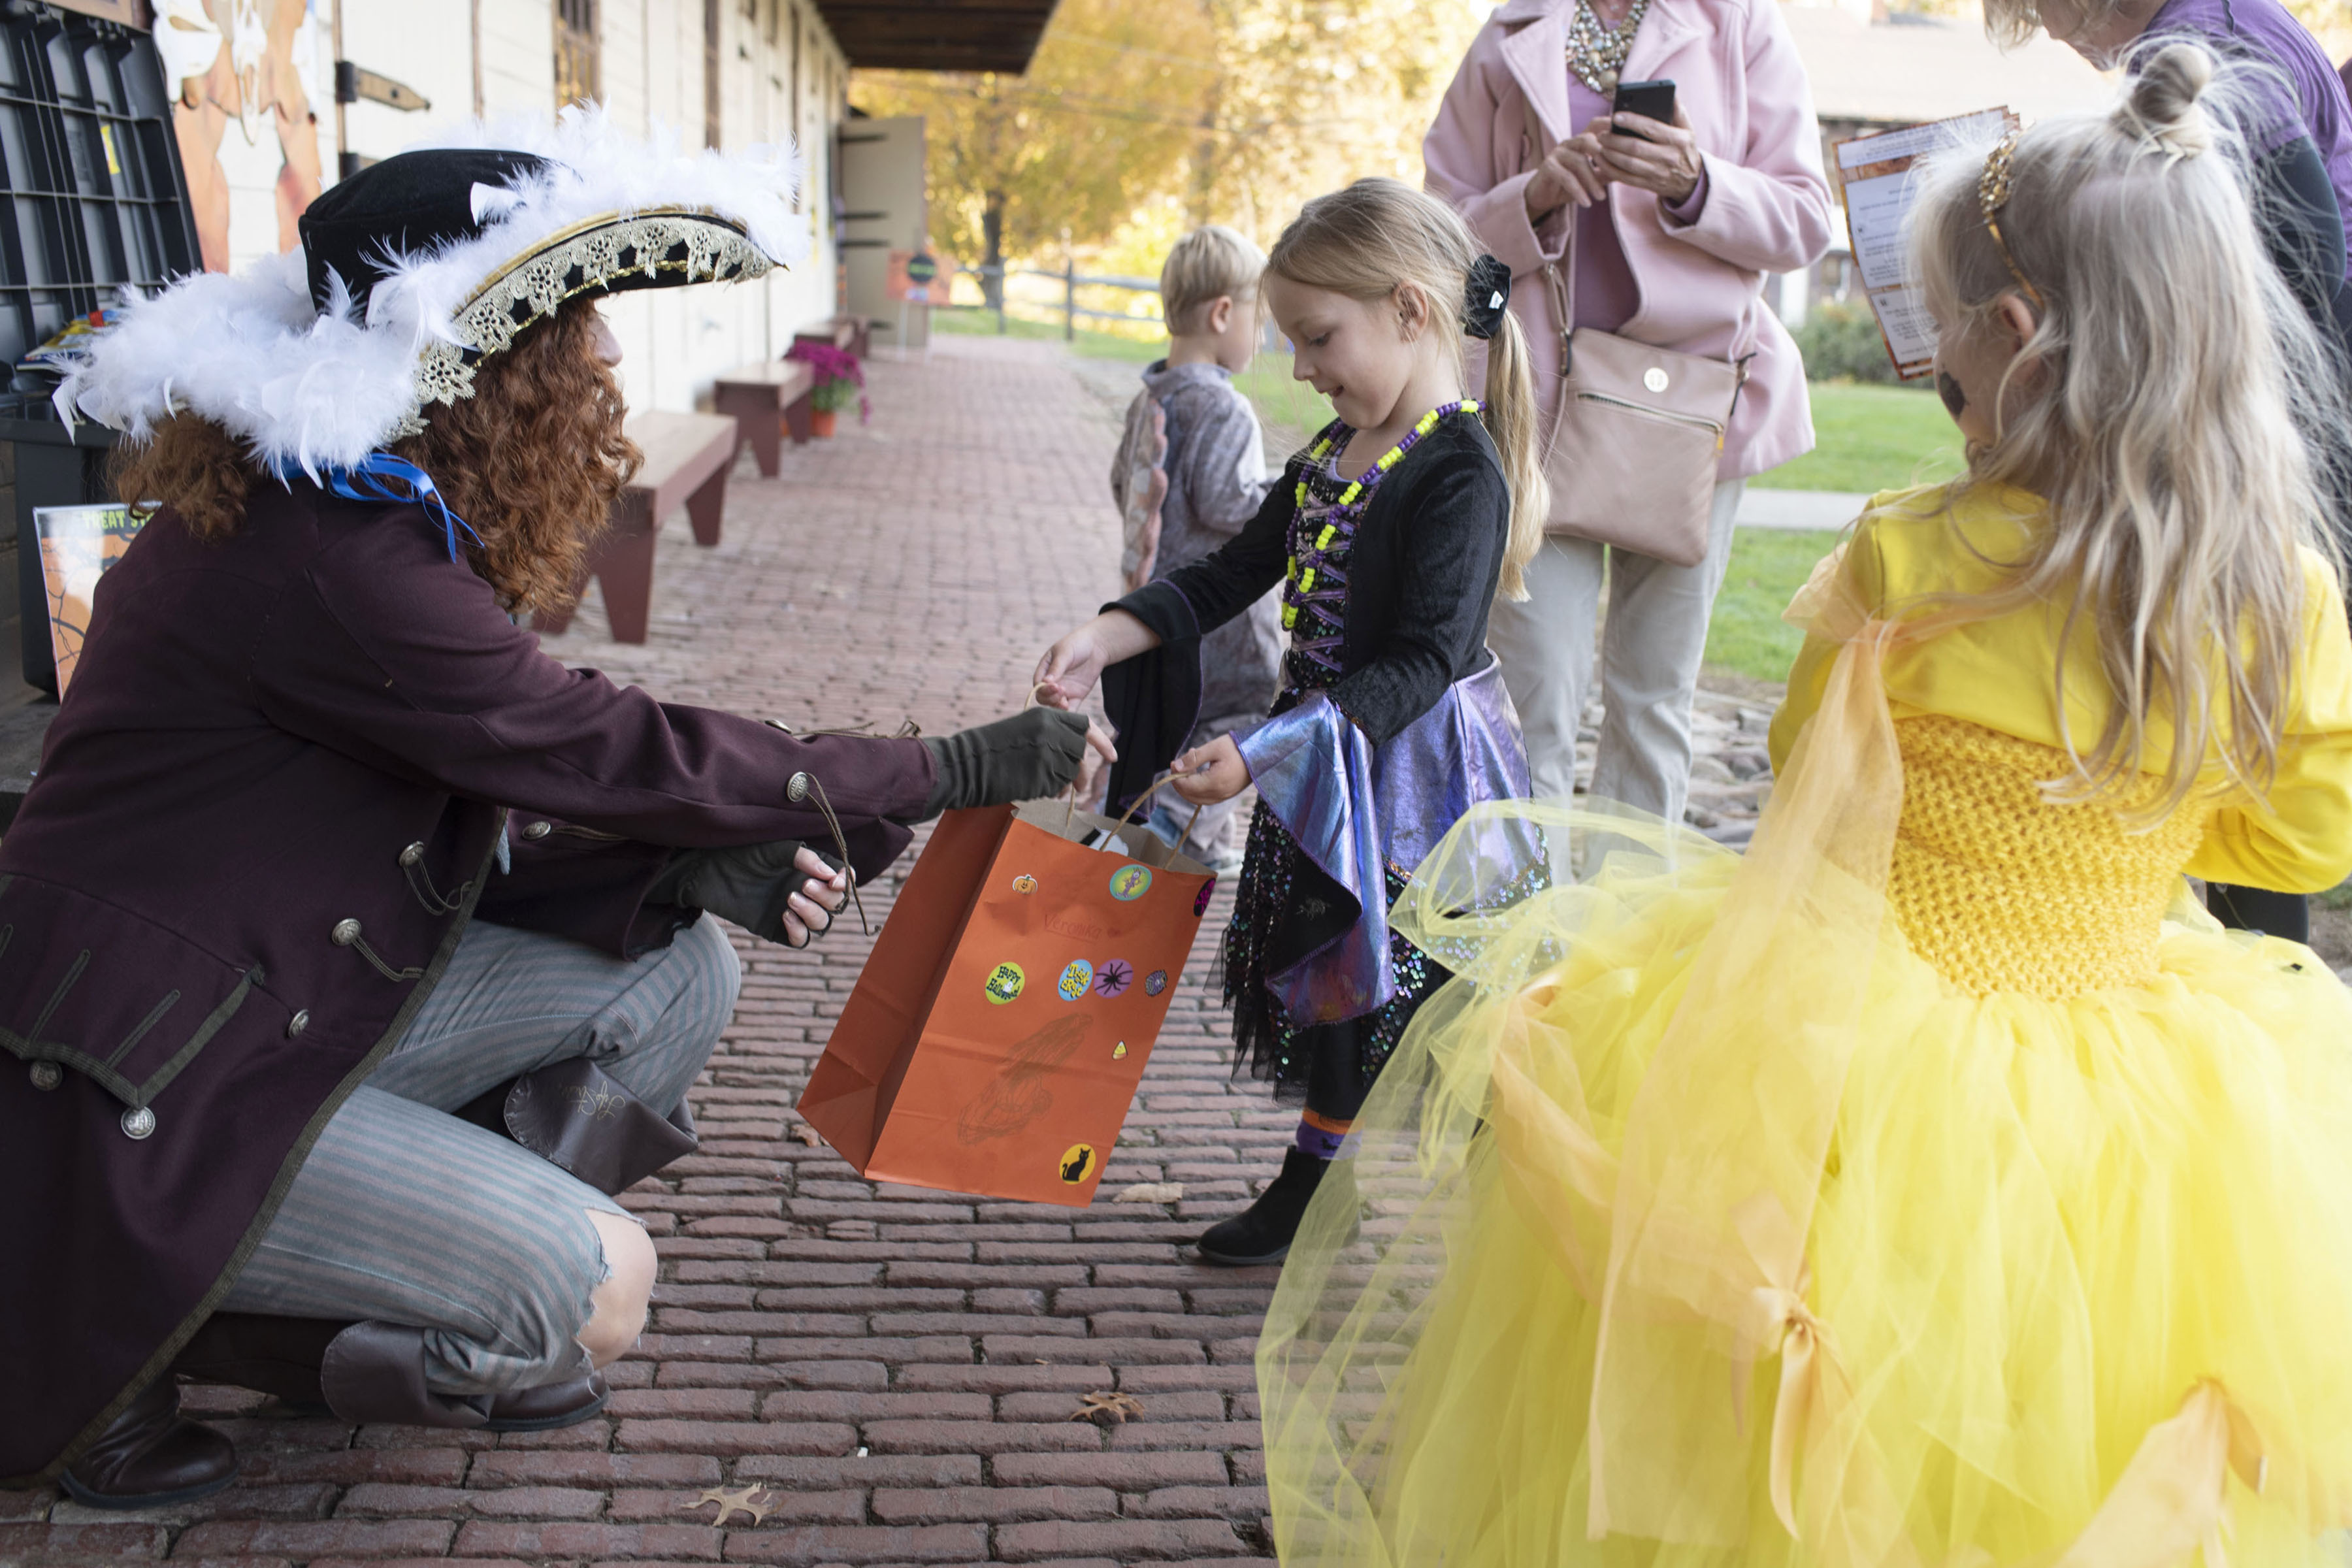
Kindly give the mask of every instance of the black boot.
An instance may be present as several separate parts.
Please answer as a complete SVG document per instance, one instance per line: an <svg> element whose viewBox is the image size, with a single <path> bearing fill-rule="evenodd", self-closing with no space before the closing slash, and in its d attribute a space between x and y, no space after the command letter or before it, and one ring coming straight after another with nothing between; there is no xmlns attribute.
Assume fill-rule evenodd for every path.
<svg viewBox="0 0 2352 1568"><path fill-rule="evenodd" d="M240 1387L271 1394L288 1405L324 1411L327 1405L319 1373L330 1343L352 1324L343 1321L308 1319L224 1311L209 1317L180 1353L173 1370L194 1382Z"/></svg>
<svg viewBox="0 0 2352 1568"><path fill-rule="evenodd" d="M514 1432L559 1429L592 1418L606 1405L610 1392L601 1373L591 1371L556 1383L481 1397L436 1394L425 1386L423 1331L371 1321L359 1323L241 1313L220 1313L206 1321L175 1363L175 1370L197 1382L228 1384L268 1393L291 1405L319 1406L352 1424L388 1423Z"/></svg>
<svg viewBox="0 0 2352 1568"><path fill-rule="evenodd" d="M178 1382L168 1372L142 1392L115 1421L59 1479L66 1492L76 1501L98 1509L126 1510L169 1506L210 1495L228 1486L238 1473L236 1453L231 1439L215 1429L180 1417Z"/></svg>
<svg viewBox="0 0 2352 1568"><path fill-rule="evenodd" d="M1195 1246L1203 1261L1224 1266L1244 1267L1280 1263L1286 1257L1308 1204L1320 1184L1330 1164L1294 1147L1286 1152L1282 1170L1247 1210L1209 1228Z"/></svg>
<svg viewBox="0 0 2352 1568"><path fill-rule="evenodd" d="M584 1058L574 1058L535 1070L488 1090L454 1114L507 1137L608 1194L615 1194L699 1146L690 1115L684 1102L665 1117Z"/></svg>

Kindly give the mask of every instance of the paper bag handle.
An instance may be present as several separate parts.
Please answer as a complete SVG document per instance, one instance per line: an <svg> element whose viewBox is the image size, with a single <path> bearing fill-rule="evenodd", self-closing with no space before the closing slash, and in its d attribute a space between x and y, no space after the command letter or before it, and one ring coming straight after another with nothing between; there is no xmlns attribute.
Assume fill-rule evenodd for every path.
<svg viewBox="0 0 2352 1568"><path fill-rule="evenodd" d="M1129 825L1142 806L1162 789L1176 782L1178 775L1171 772L1137 796L1126 812L1115 824L1115 827L1122 828ZM1182 837L1189 837L1204 807L1197 803Z"/></svg>
<svg viewBox="0 0 2352 1568"><path fill-rule="evenodd" d="M1138 811L1160 790L1175 781L1176 775L1171 772L1139 795L1115 825L1115 828L1122 828L1129 825ZM1066 795L1066 829L1074 824L1076 797L1075 783ZM1051 683L1039 682L1030 689L1028 706L1042 706L1041 694L1047 690ZM1182 837L1190 837L1204 807L1197 804Z"/></svg>

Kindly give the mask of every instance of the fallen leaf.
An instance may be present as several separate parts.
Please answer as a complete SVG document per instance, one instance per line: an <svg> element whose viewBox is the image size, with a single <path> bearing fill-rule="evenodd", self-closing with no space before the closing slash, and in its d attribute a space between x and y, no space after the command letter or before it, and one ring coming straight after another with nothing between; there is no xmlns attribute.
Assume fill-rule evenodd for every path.
<svg viewBox="0 0 2352 1568"><path fill-rule="evenodd" d="M796 1141L812 1147L823 1146L822 1135L812 1126L805 1122L796 1122L792 1129L792 1135Z"/></svg>
<svg viewBox="0 0 2352 1568"><path fill-rule="evenodd" d="M757 1484L731 1491L717 1487L708 1489L693 1501L683 1506L689 1510L707 1504L717 1504L719 1510L713 1525L724 1525L732 1511L744 1511L757 1526L776 1506L772 1498L764 1505L752 1500L763 1490Z"/></svg>
<svg viewBox="0 0 2352 1568"><path fill-rule="evenodd" d="M1141 1403L1132 1395L1121 1392L1097 1391L1082 1395L1079 1408L1066 1418L1070 1421L1089 1421L1100 1426L1123 1424L1131 1417L1139 1417L1144 1410Z"/></svg>
<svg viewBox="0 0 2352 1568"><path fill-rule="evenodd" d="M1130 1185L1118 1192L1111 1200L1116 1203L1162 1204L1178 1202L1184 1196L1184 1186L1180 1183L1146 1183Z"/></svg>

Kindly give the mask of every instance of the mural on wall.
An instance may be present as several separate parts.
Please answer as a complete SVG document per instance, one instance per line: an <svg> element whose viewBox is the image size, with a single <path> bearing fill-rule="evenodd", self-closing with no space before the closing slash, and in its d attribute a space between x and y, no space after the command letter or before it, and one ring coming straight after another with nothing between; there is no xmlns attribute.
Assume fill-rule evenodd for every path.
<svg viewBox="0 0 2352 1568"><path fill-rule="evenodd" d="M322 188L322 154L315 103L331 94L319 69L325 30L311 0L157 0L154 36L174 98L174 122L205 269L226 272L236 258L268 249L289 251L299 245L296 221ZM269 235L259 202L237 200L265 180L275 201L275 234ZM275 158L274 181L266 172Z"/></svg>

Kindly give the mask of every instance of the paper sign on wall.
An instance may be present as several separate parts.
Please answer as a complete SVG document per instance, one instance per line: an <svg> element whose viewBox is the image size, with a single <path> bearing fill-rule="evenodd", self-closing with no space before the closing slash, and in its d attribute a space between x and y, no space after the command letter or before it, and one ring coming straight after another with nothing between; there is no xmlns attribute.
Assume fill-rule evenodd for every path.
<svg viewBox="0 0 2352 1568"><path fill-rule="evenodd" d="M121 558L143 522L121 506L89 505L36 509L34 512L60 700L65 694L89 630L95 591L100 576Z"/></svg>

